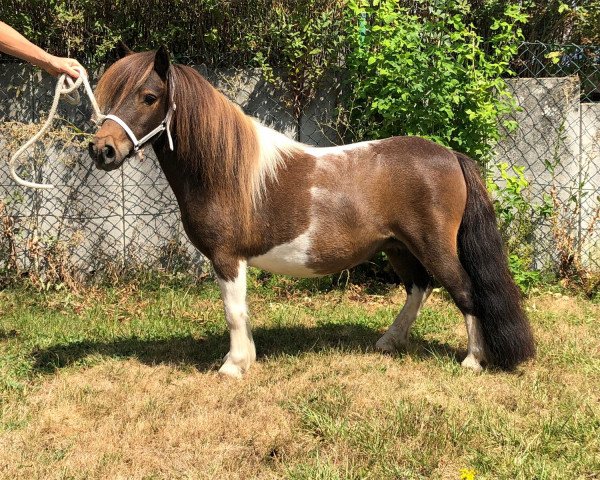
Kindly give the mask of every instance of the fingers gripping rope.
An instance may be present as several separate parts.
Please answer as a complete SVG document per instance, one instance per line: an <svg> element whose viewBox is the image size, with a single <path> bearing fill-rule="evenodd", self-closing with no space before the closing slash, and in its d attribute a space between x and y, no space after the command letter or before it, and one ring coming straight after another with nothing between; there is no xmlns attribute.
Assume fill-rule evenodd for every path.
<svg viewBox="0 0 600 480"><path fill-rule="evenodd" d="M67 74L62 74L59 78L56 85L54 98L47 118L40 130L14 153L9 161L9 170L11 176L17 184L28 188L47 189L53 188L53 184L40 184L27 181L18 176L16 169L19 164L18 159L31 145L35 143L50 126L54 118L61 95L63 95L68 103L75 105L80 104L80 96L77 90L83 84L92 105L96 121L101 121L104 117L100 110L92 90L85 72L82 68L78 68L80 74L75 82Z"/></svg>

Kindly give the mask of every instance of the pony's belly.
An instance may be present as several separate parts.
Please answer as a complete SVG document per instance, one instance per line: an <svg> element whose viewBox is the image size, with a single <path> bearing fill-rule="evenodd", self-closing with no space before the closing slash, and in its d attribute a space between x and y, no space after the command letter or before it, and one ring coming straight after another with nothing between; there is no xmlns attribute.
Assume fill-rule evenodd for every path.
<svg viewBox="0 0 600 480"><path fill-rule="evenodd" d="M308 233L304 233L293 240L287 243L276 246L262 255L248 258L248 264L250 265L273 273L289 275L299 277L313 277L322 275L309 268L309 259L310 239Z"/></svg>

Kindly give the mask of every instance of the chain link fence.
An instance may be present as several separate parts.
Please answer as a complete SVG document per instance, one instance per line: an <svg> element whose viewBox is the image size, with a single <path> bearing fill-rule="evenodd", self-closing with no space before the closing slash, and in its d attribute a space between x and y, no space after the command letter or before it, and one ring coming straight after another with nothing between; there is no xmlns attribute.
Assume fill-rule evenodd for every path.
<svg viewBox="0 0 600 480"><path fill-rule="evenodd" d="M506 162L512 166L522 166L530 187L526 193L532 207L529 211L531 225L529 242L533 249L533 257L538 268L559 268L562 274L567 274L574 263L596 271L600 270L599 194L600 190L600 47L596 46L546 44L534 42L523 44L512 66L517 76L508 81L520 108L513 116L519 127L509 134L496 148L495 163Z"/></svg>
<svg viewBox="0 0 600 480"><path fill-rule="evenodd" d="M92 132L91 109L85 102L77 107L61 104L56 128L33 149L30 162L21 168L21 176L55 184L56 188L48 191L26 190L14 185L5 168L0 169L0 196L3 224L0 264L24 271L30 268L66 268L73 265L80 274L91 275L105 271L108 265L132 265L176 271L180 269L203 268L203 259L188 242L181 225L176 201L150 148L143 161L129 160L120 170L109 172L96 170L87 154L87 133ZM525 175L531 183L527 193L538 214L531 216L531 239L536 264L540 269L564 260L556 227L544 208L561 209L560 217L574 249L593 267L600 269L600 234L598 230L598 196L600 180L600 85L600 48L571 45L562 46L532 43L523 45L513 65L518 77L508 80L521 109L514 115L519 127L497 146L495 161L525 166ZM201 66L197 69L233 101L268 125L309 144L324 146L339 142L335 129L335 115L339 88L337 79L328 80L298 116L282 99L282 93L263 78L260 70L228 66L224 60L221 65ZM17 147L34 133L52 101L55 80L25 64L5 62L0 66L0 157L5 163ZM101 71L89 73L93 85Z"/></svg>

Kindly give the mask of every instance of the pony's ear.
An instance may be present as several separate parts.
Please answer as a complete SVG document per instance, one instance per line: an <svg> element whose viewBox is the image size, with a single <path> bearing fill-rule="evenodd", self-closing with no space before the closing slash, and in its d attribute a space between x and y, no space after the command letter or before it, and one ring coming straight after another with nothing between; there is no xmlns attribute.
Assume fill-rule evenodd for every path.
<svg viewBox="0 0 600 480"><path fill-rule="evenodd" d="M120 59L125 57L134 53L124 42L120 39L117 44L116 49L117 58Z"/></svg>
<svg viewBox="0 0 600 480"><path fill-rule="evenodd" d="M161 44L161 47L157 51L155 55L154 65L154 69L163 80L166 80L167 76L167 72L169 68L170 64L169 52L165 46Z"/></svg>

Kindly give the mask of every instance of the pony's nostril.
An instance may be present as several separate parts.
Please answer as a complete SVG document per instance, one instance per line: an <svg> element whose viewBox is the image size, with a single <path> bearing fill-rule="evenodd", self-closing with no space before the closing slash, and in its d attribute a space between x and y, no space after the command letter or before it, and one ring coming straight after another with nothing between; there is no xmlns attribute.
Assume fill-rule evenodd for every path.
<svg viewBox="0 0 600 480"><path fill-rule="evenodd" d="M103 150L103 154L106 159L111 159L115 157L115 150L112 146L108 145L106 145Z"/></svg>
<svg viewBox="0 0 600 480"><path fill-rule="evenodd" d="M96 157L97 151L96 147L94 142L89 142L88 145L88 152L91 157L94 158Z"/></svg>

